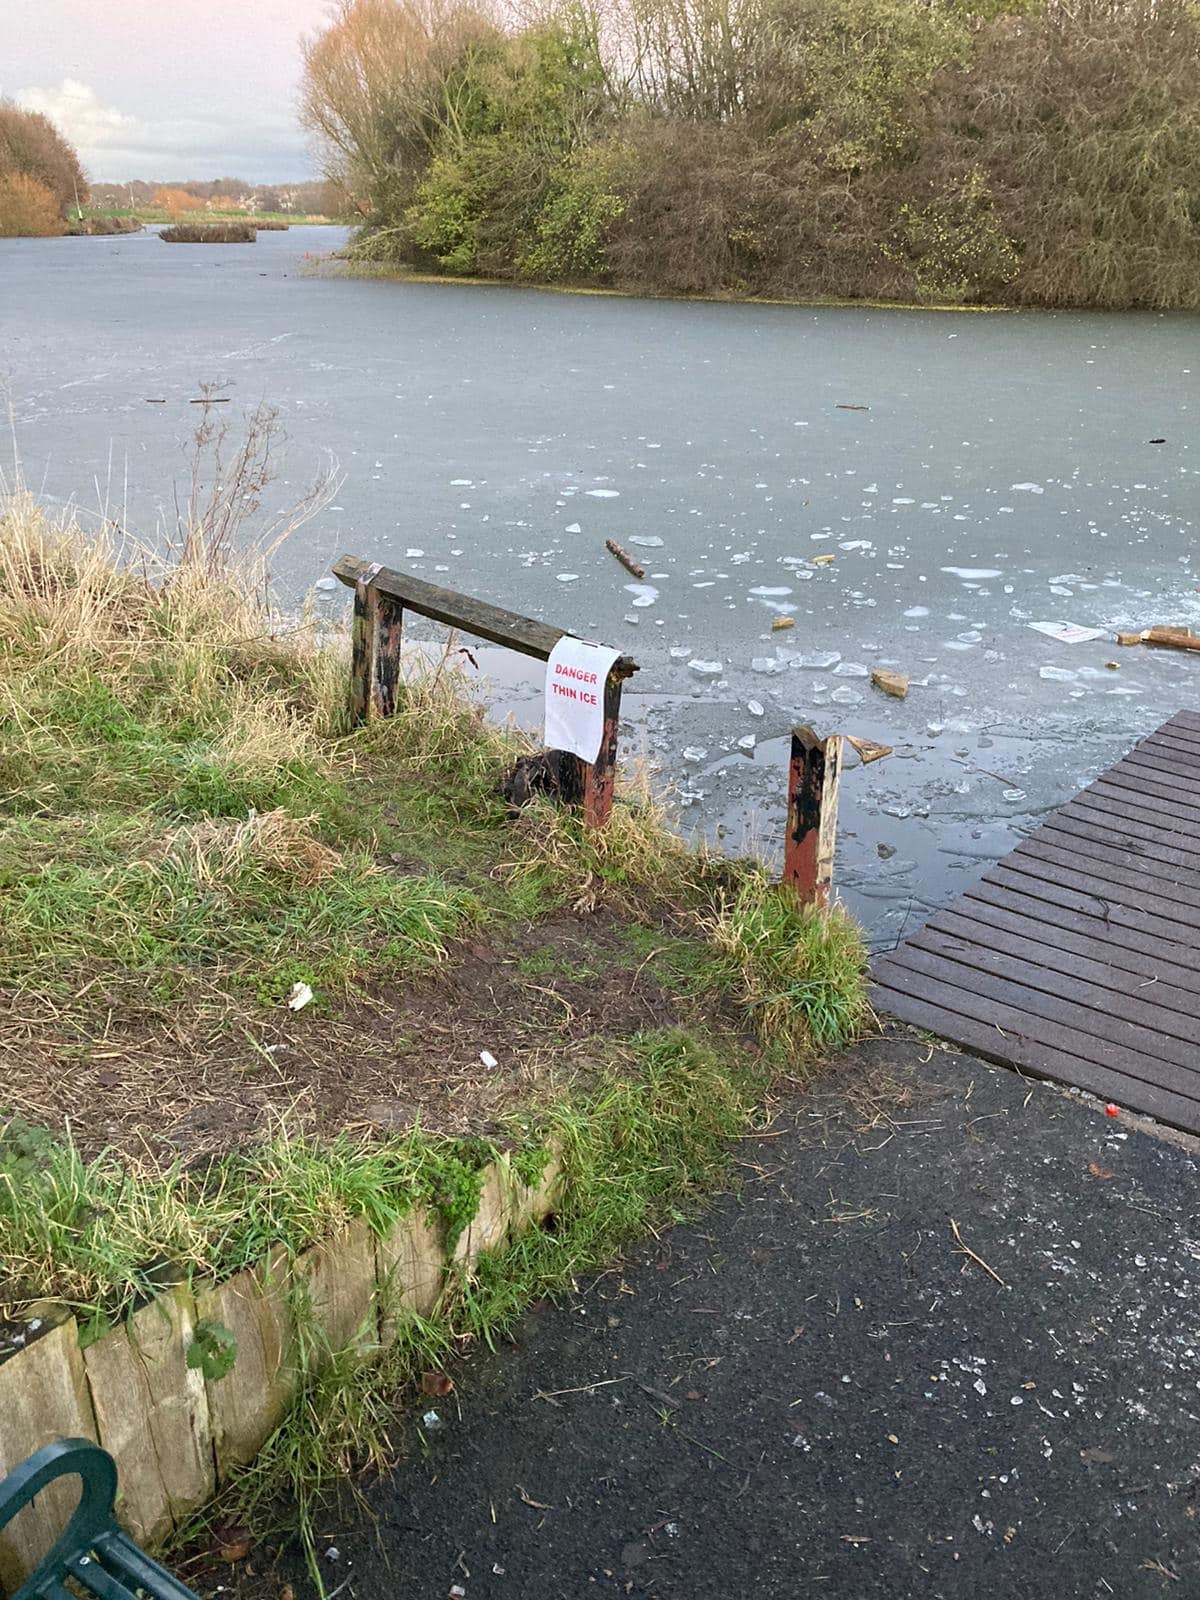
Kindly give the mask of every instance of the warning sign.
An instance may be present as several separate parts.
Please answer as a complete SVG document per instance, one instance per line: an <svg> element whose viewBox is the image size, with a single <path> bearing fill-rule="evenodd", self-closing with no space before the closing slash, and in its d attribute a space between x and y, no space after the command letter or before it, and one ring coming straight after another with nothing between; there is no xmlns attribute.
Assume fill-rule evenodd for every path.
<svg viewBox="0 0 1200 1600"><path fill-rule="evenodd" d="M547 662L545 697L545 741L547 748L571 752L588 762L594 762L600 750L603 734L604 712L604 687L610 670L620 653L617 649L564 636L555 646Z"/></svg>

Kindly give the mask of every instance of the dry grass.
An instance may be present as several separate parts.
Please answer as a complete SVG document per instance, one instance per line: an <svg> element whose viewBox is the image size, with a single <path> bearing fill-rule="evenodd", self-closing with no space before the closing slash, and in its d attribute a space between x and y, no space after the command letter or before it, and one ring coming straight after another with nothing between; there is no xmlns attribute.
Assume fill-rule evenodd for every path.
<svg viewBox="0 0 1200 1600"><path fill-rule="evenodd" d="M199 244L212 243L218 244L255 242L257 235L256 225L250 223L232 221L216 223L177 223L159 233L163 242Z"/></svg>

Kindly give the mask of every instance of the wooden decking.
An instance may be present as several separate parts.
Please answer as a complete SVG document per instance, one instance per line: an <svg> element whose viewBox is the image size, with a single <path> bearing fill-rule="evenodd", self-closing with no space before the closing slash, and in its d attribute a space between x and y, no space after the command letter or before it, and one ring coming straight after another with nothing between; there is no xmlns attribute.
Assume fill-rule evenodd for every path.
<svg viewBox="0 0 1200 1600"><path fill-rule="evenodd" d="M875 1008L1003 1064L1064 1083L1200 1134L1200 713L1180 712L1048 820L954 903L873 965Z"/></svg>

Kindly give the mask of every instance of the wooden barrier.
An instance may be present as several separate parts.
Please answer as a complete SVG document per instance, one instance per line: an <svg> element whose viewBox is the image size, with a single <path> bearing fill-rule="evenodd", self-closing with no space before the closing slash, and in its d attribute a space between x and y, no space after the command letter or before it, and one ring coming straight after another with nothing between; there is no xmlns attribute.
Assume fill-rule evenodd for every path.
<svg viewBox="0 0 1200 1600"><path fill-rule="evenodd" d="M829 904L835 844L843 736L835 734L821 740L809 726L793 728L789 769L788 804L782 882L795 890L802 902L824 907Z"/></svg>
<svg viewBox="0 0 1200 1600"><path fill-rule="evenodd" d="M332 567L335 576L354 591L350 709L352 725L361 725L373 713L385 716L394 713L399 677L403 614L409 610L460 631L545 662L565 631L388 568L345 555ZM581 793L585 825L592 828L604 827L612 811L622 683L639 669L631 657L620 656L611 669L604 688L604 727L600 751L594 763L578 761L579 781L574 787Z"/></svg>

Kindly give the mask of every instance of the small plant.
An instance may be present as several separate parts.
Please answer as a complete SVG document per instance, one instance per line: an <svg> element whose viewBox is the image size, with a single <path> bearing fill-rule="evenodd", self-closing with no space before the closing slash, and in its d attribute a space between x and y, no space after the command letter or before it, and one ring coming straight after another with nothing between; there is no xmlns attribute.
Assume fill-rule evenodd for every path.
<svg viewBox="0 0 1200 1600"><path fill-rule="evenodd" d="M187 1368L200 1371L207 1381L219 1381L232 1371L237 1359L237 1341L233 1332L222 1324L199 1321L196 1325L185 1355Z"/></svg>
<svg viewBox="0 0 1200 1600"><path fill-rule="evenodd" d="M706 932L735 999L752 1013L764 1043L779 1050L787 1060L803 1059L816 1048L847 1043L859 1032L868 1014L866 995L866 957L859 930L840 907L828 911L800 904L791 890L768 883L764 874L753 874L735 892L722 898L715 913L706 921Z"/></svg>

